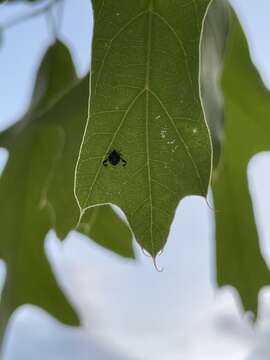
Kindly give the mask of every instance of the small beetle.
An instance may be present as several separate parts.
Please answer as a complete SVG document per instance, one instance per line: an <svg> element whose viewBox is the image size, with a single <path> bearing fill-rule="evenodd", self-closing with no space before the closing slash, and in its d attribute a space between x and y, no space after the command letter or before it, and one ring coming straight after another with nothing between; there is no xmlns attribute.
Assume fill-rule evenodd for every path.
<svg viewBox="0 0 270 360"><path fill-rule="evenodd" d="M103 165L106 166L108 166L108 161L111 165L116 166L121 160L122 162L124 167L125 166L127 165L127 161L126 160L122 158L122 156L120 152L114 149L107 154L107 158L103 161Z"/></svg>

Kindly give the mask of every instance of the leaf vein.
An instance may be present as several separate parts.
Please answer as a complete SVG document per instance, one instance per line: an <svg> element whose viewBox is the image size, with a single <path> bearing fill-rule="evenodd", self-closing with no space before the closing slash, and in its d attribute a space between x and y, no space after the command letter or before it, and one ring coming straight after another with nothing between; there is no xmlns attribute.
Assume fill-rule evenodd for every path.
<svg viewBox="0 0 270 360"><path fill-rule="evenodd" d="M144 92L144 90L143 90L137 94L132 101L127 109L120 122L118 127L115 132L105 152L104 156L108 153L119 132L127 117L130 111L136 102L139 98ZM102 161L99 166L91 186L89 190L83 206L86 207L92 193L93 189L95 185L101 170L102 166Z"/></svg>
<svg viewBox="0 0 270 360"><path fill-rule="evenodd" d="M184 148L187 155L190 159L197 177L199 181L202 192L205 194L206 192L200 172L198 167L190 151L188 146L177 127L175 122L173 118L170 114L166 107L163 103L160 98L155 92L150 89L149 90L149 91L152 95L158 102L166 114L172 125L178 137Z"/></svg>

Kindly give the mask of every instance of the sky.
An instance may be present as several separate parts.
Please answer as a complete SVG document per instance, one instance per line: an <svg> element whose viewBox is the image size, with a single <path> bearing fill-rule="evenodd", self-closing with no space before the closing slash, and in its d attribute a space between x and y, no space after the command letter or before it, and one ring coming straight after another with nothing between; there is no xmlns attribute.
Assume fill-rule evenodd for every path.
<svg viewBox="0 0 270 360"><path fill-rule="evenodd" d="M260 297L259 319L255 326L251 325L248 317L244 315L236 291L229 287L217 289L215 283L214 254L212 213L203 198L191 197L183 200L177 210L165 251L158 259L158 265L165 269L161 274L156 271L151 261L136 246L137 262L122 259L74 232L70 233L64 244L60 244L52 230L45 239L46 251L58 279L74 302L83 320L83 328L77 329L64 327L43 311L33 306L25 306L16 311L10 323L3 360L69 360L73 359L84 360L217 360L268 360L270 351L270 290L264 289ZM3 32L3 42L0 52L0 99L1 117L0 130L16 120L27 108L33 84L33 70L53 37L44 15ZM258 67L266 84L270 87L270 45L269 41L270 27L269 18L270 0L260 0L260 8L255 0L231 0L232 4L237 12L248 36L253 59ZM70 46L80 76L87 72L90 60L90 41L92 29L88 19L91 14L89 0L76 0L76 7L71 0L66 0L62 25L58 35ZM251 160L248 171L250 187L256 209L262 248L266 260L270 266L270 230L267 217L270 211L270 193L267 189L270 179L270 157L268 152L258 155ZM22 4L15 7L0 6L0 24L4 25L13 17L29 11L27 6ZM2 151L1 161L4 167L5 155Z"/></svg>

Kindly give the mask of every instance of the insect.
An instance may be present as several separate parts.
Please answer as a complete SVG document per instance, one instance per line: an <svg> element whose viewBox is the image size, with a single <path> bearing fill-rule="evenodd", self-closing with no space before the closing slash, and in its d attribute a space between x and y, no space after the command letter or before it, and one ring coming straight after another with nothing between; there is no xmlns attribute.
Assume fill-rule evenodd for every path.
<svg viewBox="0 0 270 360"><path fill-rule="evenodd" d="M124 167L125 166L127 165L127 161L124 159L123 158L120 152L114 149L107 154L107 158L103 161L103 165L106 166L108 166L108 161L111 165L116 166L121 160L122 162Z"/></svg>

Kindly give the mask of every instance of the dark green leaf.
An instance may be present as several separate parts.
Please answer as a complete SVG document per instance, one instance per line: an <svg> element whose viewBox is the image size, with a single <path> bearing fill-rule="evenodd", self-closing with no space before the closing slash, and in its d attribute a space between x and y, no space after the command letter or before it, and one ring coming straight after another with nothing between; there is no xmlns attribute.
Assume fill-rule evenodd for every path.
<svg viewBox="0 0 270 360"><path fill-rule="evenodd" d="M0 144L9 149L13 141L17 141L17 135L25 128L33 123L43 123L54 124L63 128L65 139L63 149L51 177L48 198L54 226L60 238L64 238L70 230L74 228L79 218L79 209L74 197L74 170L87 114L87 107L89 88L87 77L81 81L76 80L72 59L66 47L62 43L58 42L48 49L40 67L38 74L30 110L23 119L0 135ZM105 218L110 229L111 237L107 241L108 248L123 256L133 257L132 240L131 234L127 227L111 208L101 207L98 212L98 216L94 215L95 223L103 222ZM88 227L87 235L100 244L105 244L104 240L107 230L95 231L96 236L91 233L91 228ZM96 214L96 210L92 209L87 212L86 217L91 218L91 213Z"/></svg>
<svg viewBox="0 0 270 360"><path fill-rule="evenodd" d="M44 253L44 237L52 225L48 209L50 208L57 231L62 237L75 226L79 215L79 211L73 192L74 170L87 111L88 93L88 79L77 81L69 53L63 44L57 43L49 49L39 70L30 109L22 120L0 134L0 146L5 147L9 150L9 160L0 182L0 218L1 228L0 255L7 263L7 278L0 306L0 318L2 333L12 311L22 304L27 303L39 305L63 322L75 325L80 321L57 286ZM109 206L89 211L86 215L89 222L84 220L85 229L80 229L99 243L124 256L133 256L131 232Z"/></svg>
<svg viewBox="0 0 270 360"><path fill-rule="evenodd" d="M126 224L113 212L110 206L104 205L106 206L99 206L89 209L85 214L81 222L79 227L79 231L93 239L98 239L98 243L106 248L111 250L123 256L129 257L133 256L131 237L130 231Z"/></svg>
<svg viewBox="0 0 270 360"><path fill-rule="evenodd" d="M1 228L0 255L7 265L7 275L0 306L0 316L1 332L3 333L10 314L19 306L26 303L39 305L63 322L75 325L79 324L79 319L58 287L44 253L44 237L51 227L46 206L46 196L55 162L62 152L64 144L64 133L62 128L56 125L43 125L38 117L57 101L64 89L68 88L76 80L72 61L69 53L64 45L56 42L47 52L39 70L30 108L24 118L0 135L0 145L9 149L9 160L0 182L0 216ZM63 71L57 80L57 71Z"/></svg>
<svg viewBox="0 0 270 360"><path fill-rule="evenodd" d="M0 217L1 237L0 254L7 264L7 276L0 304L0 311L1 339L9 316L18 306L29 303L40 306L65 323L74 325L79 323L78 318L58 287L45 256L43 241L46 234L50 228L50 224L47 210L44 208L49 177L54 162L63 147L63 135L61 129L54 126L35 126L17 139L16 144L13 146L7 166L1 178L0 185Z"/></svg>
<svg viewBox="0 0 270 360"><path fill-rule="evenodd" d="M89 79L87 77L76 86L49 111L42 118L42 122L54 123L59 125L63 128L65 135L65 141L63 151L56 164L49 189L48 195L48 199L54 222L54 226L60 238L64 238L69 231L76 226L79 216L79 209L74 196L74 172L77 159L84 126L87 115L87 107L89 87ZM131 233L127 226L116 214L109 205L87 210L83 221L84 225L79 230L87 235L98 243L123 256L133 257L132 238Z"/></svg>
<svg viewBox="0 0 270 360"><path fill-rule="evenodd" d="M270 111L270 94L265 88L254 66L251 61L246 39L236 17L232 14L229 46L228 46L222 83L225 99L225 136L224 147L220 165L214 179L213 187L216 212L216 225L217 277L219 286L228 285L236 286L242 299L245 310L250 310L257 314L257 298L259 290L264 286L270 284L270 274L260 251L259 242L248 185L247 174L247 166L250 159L256 153L270 149L270 125L269 121Z"/></svg>
<svg viewBox="0 0 270 360"><path fill-rule="evenodd" d="M199 44L203 20L209 1L205 0L193 1L133 0L109 1L93 0L95 21L92 68L90 107L89 117L76 173L76 195L82 212L96 204L115 203L125 212L137 240L153 257L164 247L177 205L182 198L190 194L207 195L211 164L211 148L208 130L204 118L199 95ZM103 166L103 161L112 149L120 151L128 166Z"/></svg>

